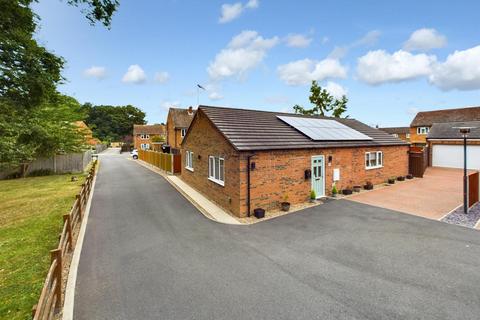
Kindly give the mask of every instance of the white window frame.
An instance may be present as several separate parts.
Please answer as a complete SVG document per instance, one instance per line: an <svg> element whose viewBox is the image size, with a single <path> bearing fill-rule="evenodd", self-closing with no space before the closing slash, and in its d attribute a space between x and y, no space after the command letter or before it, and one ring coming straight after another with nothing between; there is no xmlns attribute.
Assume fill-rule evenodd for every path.
<svg viewBox="0 0 480 320"><path fill-rule="evenodd" d="M399 135L395 133L391 135L395 136L394 137L398 138L399 136Z"/></svg>
<svg viewBox="0 0 480 320"><path fill-rule="evenodd" d="M149 139L150 138L149 134L141 134L140 137L142 140Z"/></svg>
<svg viewBox="0 0 480 320"><path fill-rule="evenodd" d="M209 156L208 165L208 179L211 181L223 186L225 185L225 160L223 157L213 156ZM217 160L218 162L218 168L217 165Z"/></svg>
<svg viewBox="0 0 480 320"><path fill-rule="evenodd" d="M185 168L188 170L193 172L194 171L193 164L193 155L194 153L190 151L186 151L185 156Z"/></svg>
<svg viewBox="0 0 480 320"><path fill-rule="evenodd" d="M146 143L142 143L141 145L141 149L144 150L149 150L150 148L150 144Z"/></svg>
<svg viewBox="0 0 480 320"><path fill-rule="evenodd" d="M417 127L417 134L420 135L427 135L429 132L429 127Z"/></svg>
<svg viewBox="0 0 480 320"><path fill-rule="evenodd" d="M383 152L381 151L374 151L370 152L366 152L365 155L365 167L367 170L374 169L382 168L384 163ZM371 165L371 159L370 159L372 154L375 154L375 165Z"/></svg>
<svg viewBox="0 0 480 320"><path fill-rule="evenodd" d="M181 137L184 138L186 134L187 130L186 128L182 129L181 130Z"/></svg>
<svg viewBox="0 0 480 320"><path fill-rule="evenodd" d="M407 133L406 136L407 139L411 138L410 137L410 133Z"/></svg>

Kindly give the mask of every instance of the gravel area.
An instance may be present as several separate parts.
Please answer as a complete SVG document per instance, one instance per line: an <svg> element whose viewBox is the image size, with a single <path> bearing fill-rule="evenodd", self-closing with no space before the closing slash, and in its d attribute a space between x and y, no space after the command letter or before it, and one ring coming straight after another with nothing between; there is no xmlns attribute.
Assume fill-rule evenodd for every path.
<svg viewBox="0 0 480 320"><path fill-rule="evenodd" d="M442 221L453 224L460 225L472 228L476 225L477 221L480 220L480 203L478 203L469 210L468 214L464 214L463 210L463 206L461 206L447 216L442 219Z"/></svg>

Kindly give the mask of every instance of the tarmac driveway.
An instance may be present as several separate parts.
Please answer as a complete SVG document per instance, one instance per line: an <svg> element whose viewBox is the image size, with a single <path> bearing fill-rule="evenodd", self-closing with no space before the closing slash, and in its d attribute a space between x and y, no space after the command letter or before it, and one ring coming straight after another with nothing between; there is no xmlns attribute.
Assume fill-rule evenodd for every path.
<svg viewBox="0 0 480 320"><path fill-rule="evenodd" d="M459 169L434 167L428 167L423 178L417 178L412 181L408 181L403 183L399 183L380 189L362 193L347 198L349 200L420 216L432 219L438 220L463 203L463 170Z"/></svg>
<svg viewBox="0 0 480 320"><path fill-rule="evenodd" d="M160 176L121 156L102 156L78 272L73 319L339 319L477 319L480 312L480 232L345 200L336 201L251 226L232 226L215 223L202 215Z"/></svg>

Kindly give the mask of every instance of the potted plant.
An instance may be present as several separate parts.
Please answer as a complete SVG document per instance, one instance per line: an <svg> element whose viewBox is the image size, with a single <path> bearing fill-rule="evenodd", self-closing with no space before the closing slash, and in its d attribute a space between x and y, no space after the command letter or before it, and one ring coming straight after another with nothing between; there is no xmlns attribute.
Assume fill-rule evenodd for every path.
<svg viewBox="0 0 480 320"><path fill-rule="evenodd" d="M344 189L343 188L342 193L344 195L351 195L353 192L354 191L350 188L348 187Z"/></svg>
<svg viewBox="0 0 480 320"><path fill-rule="evenodd" d="M392 177L388 179L388 184L395 184L396 179Z"/></svg>
<svg viewBox="0 0 480 320"><path fill-rule="evenodd" d="M398 178L397 176L397 181L404 181L405 180L405 176L399 176Z"/></svg>
<svg viewBox="0 0 480 320"><path fill-rule="evenodd" d="M262 208L258 208L254 209L254 216L258 219L264 218L265 216L265 210Z"/></svg>
<svg viewBox="0 0 480 320"><path fill-rule="evenodd" d="M337 196L338 192L338 191L335 184L333 184L332 191L332 196L335 197Z"/></svg>
<svg viewBox="0 0 480 320"><path fill-rule="evenodd" d="M412 174L407 174L406 179L413 179L414 178Z"/></svg>
<svg viewBox="0 0 480 320"><path fill-rule="evenodd" d="M355 186L353 186L353 191L359 193L361 190L361 186L357 185Z"/></svg>
<svg viewBox="0 0 480 320"><path fill-rule="evenodd" d="M285 201L281 202L281 210L286 212L289 211L290 207L290 202L288 202L288 195L286 195L284 196L284 200Z"/></svg>
<svg viewBox="0 0 480 320"><path fill-rule="evenodd" d="M316 201L316 194L314 190L312 188L310 195L310 202L313 203Z"/></svg>
<svg viewBox="0 0 480 320"><path fill-rule="evenodd" d="M367 190L373 190L374 186L372 182L369 181L368 180L364 186L364 189Z"/></svg>

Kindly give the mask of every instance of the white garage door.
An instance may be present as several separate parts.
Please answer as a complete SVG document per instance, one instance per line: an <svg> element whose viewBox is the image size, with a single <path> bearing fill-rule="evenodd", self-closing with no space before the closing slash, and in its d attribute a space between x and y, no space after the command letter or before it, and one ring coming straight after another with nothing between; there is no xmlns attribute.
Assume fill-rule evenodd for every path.
<svg viewBox="0 0 480 320"><path fill-rule="evenodd" d="M463 150L463 146L459 145L433 145L432 156L432 166L446 167L457 168L463 168L464 155ZM472 146L468 145L467 148L467 167L470 169L475 169L480 170L480 145Z"/></svg>

